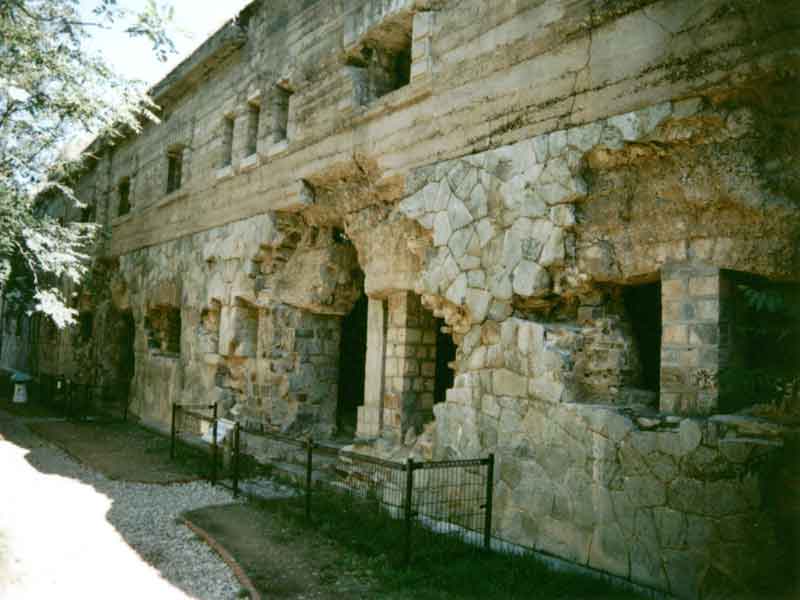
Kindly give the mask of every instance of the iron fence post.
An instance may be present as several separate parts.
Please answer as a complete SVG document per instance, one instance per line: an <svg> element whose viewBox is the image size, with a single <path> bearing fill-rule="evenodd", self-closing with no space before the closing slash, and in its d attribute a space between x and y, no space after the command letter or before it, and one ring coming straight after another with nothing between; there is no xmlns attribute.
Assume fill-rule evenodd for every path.
<svg viewBox="0 0 800 600"><path fill-rule="evenodd" d="M176 413L178 408L177 404L173 403L172 406L171 424L170 453L170 459L174 461L175 455L176 429Z"/></svg>
<svg viewBox="0 0 800 600"><path fill-rule="evenodd" d="M411 543L412 521L413 517L412 512L413 483L414 475L414 462L413 458L409 457L406 464L406 485L404 503L405 533L403 557L403 561L406 566L410 564Z"/></svg>
<svg viewBox="0 0 800 600"><path fill-rule="evenodd" d="M313 439L310 435L307 440L306 472L306 486L305 509L305 515L307 520L310 519L311 513L312 476L313 466Z"/></svg>
<svg viewBox="0 0 800 600"><path fill-rule="evenodd" d="M212 460L211 481L212 485L216 485L217 481L217 472L218 450L217 435L218 431L217 416L218 406L215 402L213 406L212 440Z"/></svg>
<svg viewBox="0 0 800 600"><path fill-rule="evenodd" d="M488 458L487 467L486 496L485 511L484 534L484 550L491 550L492 522L493 500L494 474L495 455L490 453Z"/></svg>
<svg viewBox="0 0 800 600"><path fill-rule="evenodd" d="M69 420L74 420L73 410L72 385L70 380L66 378L65 383L64 397L65 399L65 417Z"/></svg>
<svg viewBox="0 0 800 600"><path fill-rule="evenodd" d="M239 493L239 468L240 446L240 425L237 420L234 427L233 451L232 462L233 462L232 469L232 485L234 498L237 498Z"/></svg>

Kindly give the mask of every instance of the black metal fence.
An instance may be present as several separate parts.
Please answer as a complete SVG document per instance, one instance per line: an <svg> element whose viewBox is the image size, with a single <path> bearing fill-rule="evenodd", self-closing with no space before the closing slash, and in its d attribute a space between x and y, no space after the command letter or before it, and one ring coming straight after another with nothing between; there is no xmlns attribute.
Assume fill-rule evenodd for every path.
<svg viewBox="0 0 800 600"><path fill-rule="evenodd" d="M208 423L212 430L211 442L208 449L212 482L225 484L224 479L229 479L232 491L258 496L257 489L250 484L259 477L281 475L302 486L303 510L307 519L313 519L315 510L332 497L344 498L359 514L385 517L385 523L397 529L397 550L404 565L412 562L412 549L415 556L427 555L444 545L466 551L490 548L492 528L492 504L494 477L494 456L466 460L420 461L410 458L404 462L387 460L362 453L343 451L336 447L316 442L309 437L297 438L269 430L244 431L237 422L223 445L216 434L216 405L188 407L176 405L173 409L173 451L180 438L182 416ZM250 445L261 443L260 462L242 452L242 432ZM224 478L219 470L223 463L229 468ZM225 452L228 460L220 460Z"/></svg>
<svg viewBox="0 0 800 600"><path fill-rule="evenodd" d="M220 436L220 424L217 404L199 404L193 405L183 404L173 404L171 418L170 459L175 461L180 451L184 450L205 455L207 468L203 474L214 485L221 485L232 490L236 497L239 492L240 431L239 423L235 421L227 436ZM205 424L210 441L206 450L198 441ZM228 444L224 444L225 438L230 440Z"/></svg>
<svg viewBox="0 0 800 600"><path fill-rule="evenodd" d="M68 419L81 420L92 419L90 420L127 421L129 401L129 383L116 383L105 385L98 385L75 382L63 376L41 374L27 383L30 399L48 407L58 414Z"/></svg>

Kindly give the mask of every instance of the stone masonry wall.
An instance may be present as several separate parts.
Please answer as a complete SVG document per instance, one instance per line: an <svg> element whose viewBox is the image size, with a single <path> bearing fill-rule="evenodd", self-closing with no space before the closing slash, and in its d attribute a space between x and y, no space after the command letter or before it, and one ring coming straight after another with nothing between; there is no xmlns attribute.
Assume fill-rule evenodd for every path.
<svg viewBox="0 0 800 600"><path fill-rule="evenodd" d="M155 88L163 120L110 149L99 147L78 187L113 235L98 251L120 267L109 286L115 309L130 312L135 322L133 412L163 428L173 402L218 401L229 415L298 432L333 433L340 322L364 289L369 297L366 382L358 429L374 451L472 458L494 451L498 457L495 533L505 539L686 598L726 596L742 590L759 593L792 563L773 512L774 464L792 464L784 439L792 429L743 415L716 415L715 374L720 358L719 270L730 269L784 282L800 282L797 254L800 222L796 119L798 3L778 0L753 7L746 2L661 0L592 1L360 0L337 2L256 1ZM632 314L619 299L627 287L660 281L662 298L661 390L643 389L643 359ZM360 93L357 54L372 44L385 54L411 54L409 83L380 96ZM436 424L415 438L432 402L430 369L435 369L435 318L443 318L457 346L455 385L433 410ZM147 347L145 319L156 307L180 313L179 353ZM168 158L180 151L185 168L181 189L167 191ZM77 368L75 341L61 335L64 368ZM130 181L131 213L119 216L120 182ZM229 166L225 130L234 120ZM260 107L259 127L251 133L252 107Z"/></svg>

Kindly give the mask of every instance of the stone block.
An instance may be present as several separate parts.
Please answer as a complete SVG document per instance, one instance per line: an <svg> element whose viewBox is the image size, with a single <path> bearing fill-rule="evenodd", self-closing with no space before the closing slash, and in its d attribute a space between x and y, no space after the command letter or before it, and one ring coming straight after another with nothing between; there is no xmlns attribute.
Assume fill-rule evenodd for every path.
<svg viewBox="0 0 800 600"><path fill-rule="evenodd" d="M628 544L619 526L615 523L605 523L595 528L589 558L589 566L602 571L626 578L629 576L629 565Z"/></svg>
<svg viewBox="0 0 800 600"><path fill-rule="evenodd" d="M689 329L687 325L681 324L664 324L662 332L662 343L668 345L686 345L689 341Z"/></svg>
<svg viewBox="0 0 800 600"><path fill-rule="evenodd" d="M477 289L469 288L466 292L465 297L466 305L470 312L470 318L473 323L480 323L485 320L489 313L489 308L493 297L486 291Z"/></svg>
<svg viewBox="0 0 800 600"><path fill-rule="evenodd" d="M695 316L698 320L705 321L718 321L720 317L720 302L716 299L711 300L698 300L694 302L695 310Z"/></svg>
<svg viewBox="0 0 800 600"><path fill-rule="evenodd" d="M718 343L719 335L719 326L714 323L695 323L690 325L689 326L689 343L693 345L715 345Z"/></svg>
<svg viewBox="0 0 800 600"><path fill-rule="evenodd" d="M551 280L547 271L542 267L532 261L522 260L513 272L513 292L518 295L527 297L544 295L549 292L551 285Z"/></svg>
<svg viewBox="0 0 800 600"><path fill-rule="evenodd" d="M686 296L688 289L688 280L681 278L678 279L662 280L661 284L662 300L664 304L671 301L680 301Z"/></svg>
<svg viewBox="0 0 800 600"><path fill-rule="evenodd" d="M436 369L436 363L432 361L428 361L421 364L421 375L425 377L434 377Z"/></svg>
<svg viewBox="0 0 800 600"><path fill-rule="evenodd" d="M689 281L689 293L692 297L715 296L719 296L720 285L719 276L704 276L702 277L692 277Z"/></svg>
<svg viewBox="0 0 800 600"><path fill-rule="evenodd" d="M515 396L519 397L527 395L527 378L512 372L506 369L497 369L493 371L492 380L492 390L496 395Z"/></svg>
<svg viewBox="0 0 800 600"><path fill-rule="evenodd" d="M700 444L702 440L702 430L698 422L690 419L686 419L681 422L679 429L679 434L683 452L685 454L694 451Z"/></svg>

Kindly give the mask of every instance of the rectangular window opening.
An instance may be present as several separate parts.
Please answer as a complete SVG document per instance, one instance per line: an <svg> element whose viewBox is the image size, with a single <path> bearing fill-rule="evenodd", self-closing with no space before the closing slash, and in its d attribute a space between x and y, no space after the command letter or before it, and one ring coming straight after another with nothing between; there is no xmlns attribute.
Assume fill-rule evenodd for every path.
<svg viewBox="0 0 800 600"><path fill-rule="evenodd" d="M129 213L131 208L130 203L130 179L126 177L120 180L118 187L119 200L118 209L118 216L123 216Z"/></svg>
<svg viewBox="0 0 800 600"><path fill-rule="evenodd" d="M246 155L249 156L256 154L258 149L258 141L260 124L261 110L259 103L250 102L248 106L248 129Z"/></svg>
<svg viewBox="0 0 800 600"><path fill-rule="evenodd" d="M223 148L221 166L223 168L230 166L232 164L234 131L235 122L233 117L229 116L224 118L223 127Z"/></svg>
<svg viewBox="0 0 800 600"><path fill-rule="evenodd" d="M167 194L176 191L181 188L183 173L183 148L176 148L168 152L168 167L167 190Z"/></svg>
<svg viewBox="0 0 800 600"><path fill-rule="evenodd" d="M93 331L93 313L89 312L84 312L79 314L79 319L80 337L83 342L89 341L91 339Z"/></svg>
<svg viewBox="0 0 800 600"><path fill-rule="evenodd" d="M285 88L276 85L274 89L273 106L273 116L272 139L273 143L279 143L284 141L288 141L288 133L290 102L292 92Z"/></svg>
<svg viewBox="0 0 800 600"><path fill-rule="evenodd" d="M82 209L81 216L81 223L91 223L95 221L95 215L96 217L95 209L94 205L88 205Z"/></svg>

